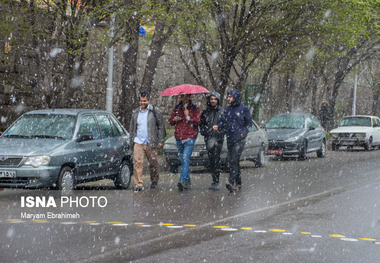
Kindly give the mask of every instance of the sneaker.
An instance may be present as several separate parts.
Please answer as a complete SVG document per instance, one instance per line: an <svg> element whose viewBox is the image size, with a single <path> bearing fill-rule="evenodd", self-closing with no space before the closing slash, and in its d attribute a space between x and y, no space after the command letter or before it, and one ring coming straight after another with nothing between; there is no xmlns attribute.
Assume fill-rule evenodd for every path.
<svg viewBox="0 0 380 263"><path fill-rule="evenodd" d="M185 190L184 189L184 184L183 186L182 182L178 182L177 187L178 185L178 190L181 191Z"/></svg>
<svg viewBox="0 0 380 263"><path fill-rule="evenodd" d="M152 189L156 189L157 187L157 182L152 182L151 186L149 187Z"/></svg>
<svg viewBox="0 0 380 263"><path fill-rule="evenodd" d="M209 190L218 191L220 188L219 183L216 183L214 182L210 185Z"/></svg>
<svg viewBox="0 0 380 263"><path fill-rule="evenodd" d="M236 186L231 185L233 184L227 183L226 183L226 187L229 192L232 193L237 191L240 189Z"/></svg>
<svg viewBox="0 0 380 263"><path fill-rule="evenodd" d="M138 192L143 190L142 186L137 186L134 188L134 192Z"/></svg>

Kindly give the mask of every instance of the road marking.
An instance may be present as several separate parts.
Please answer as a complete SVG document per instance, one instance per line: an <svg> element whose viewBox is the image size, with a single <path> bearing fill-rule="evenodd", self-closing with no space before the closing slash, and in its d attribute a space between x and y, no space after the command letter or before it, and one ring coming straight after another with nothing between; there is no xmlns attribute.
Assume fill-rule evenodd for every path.
<svg viewBox="0 0 380 263"><path fill-rule="evenodd" d="M180 226L171 225L167 226L167 228L171 228L176 229L182 228L185 226Z"/></svg>
<svg viewBox="0 0 380 263"><path fill-rule="evenodd" d="M214 226L213 228L217 229L228 228L230 227L228 226Z"/></svg>
<svg viewBox="0 0 380 263"><path fill-rule="evenodd" d="M116 226L123 226L124 227L130 225L126 223L116 223L111 225Z"/></svg>
<svg viewBox="0 0 380 263"><path fill-rule="evenodd" d="M359 238L360 240L371 241L377 241L377 239L371 238Z"/></svg>
<svg viewBox="0 0 380 263"><path fill-rule="evenodd" d="M343 238L347 237L346 236L338 234L331 234L328 236L332 237Z"/></svg>
<svg viewBox="0 0 380 263"><path fill-rule="evenodd" d="M188 224L183 225L186 227L196 227L198 225Z"/></svg>
<svg viewBox="0 0 380 263"><path fill-rule="evenodd" d="M269 229L270 232L285 232L285 230L281 229Z"/></svg>
<svg viewBox="0 0 380 263"><path fill-rule="evenodd" d="M67 225L73 225L78 223L76 222L63 222L60 224Z"/></svg>
<svg viewBox="0 0 380 263"><path fill-rule="evenodd" d="M233 228L221 228L222 231L236 231L239 229Z"/></svg>
<svg viewBox="0 0 380 263"><path fill-rule="evenodd" d="M251 227L241 227L242 230L253 230L253 228Z"/></svg>
<svg viewBox="0 0 380 263"><path fill-rule="evenodd" d="M357 242L360 240L353 238L340 238L340 240L344 241L353 242Z"/></svg>
<svg viewBox="0 0 380 263"><path fill-rule="evenodd" d="M301 234L306 235L311 235L311 232L300 232Z"/></svg>

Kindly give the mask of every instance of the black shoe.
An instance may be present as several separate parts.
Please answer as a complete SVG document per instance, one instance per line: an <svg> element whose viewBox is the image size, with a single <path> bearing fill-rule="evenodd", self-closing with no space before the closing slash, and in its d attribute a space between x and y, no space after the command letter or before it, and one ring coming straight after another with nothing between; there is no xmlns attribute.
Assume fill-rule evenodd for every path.
<svg viewBox="0 0 380 263"><path fill-rule="evenodd" d="M235 187L231 184L229 183L226 183L226 187L229 192L232 193L237 191L239 189Z"/></svg>
<svg viewBox="0 0 380 263"><path fill-rule="evenodd" d="M191 187L191 182L190 181L186 181L186 183L185 181L183 185L184 189L190 189Z"/></svg>
<svg viewBox="0 0 380 263"><path fill-rule="evenodd" d="M177 187L178 185L178 190L181 191L185 190L184 189L184 184L183 186L182 182L178 182Z"/></svg>
<svg viewBox="0 0 380 263"><path fill-rule="evenodd" d="M157 187L157 182L152 182L151 186L149 187L152 189L156 189Z"/></svg>
<svg viewBox="0 0 380 263"><path fill-rule="evenodd" d="M138 192L143 190L144 189L140 186L136 186L134 189L134 192Z"/></svg>
<svg viewBox="0 0 380 263"><path fill-rule="evenodd" d="M215 183L215 182L211 184L209 188L209 190L217 191L221 188L220 187L219 183Z"/></svg>

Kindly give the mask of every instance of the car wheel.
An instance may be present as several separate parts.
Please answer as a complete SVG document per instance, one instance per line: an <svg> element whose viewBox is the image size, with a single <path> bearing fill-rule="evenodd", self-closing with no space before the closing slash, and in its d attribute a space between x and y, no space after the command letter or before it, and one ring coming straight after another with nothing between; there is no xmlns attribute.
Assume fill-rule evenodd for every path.
<svg viewBox="0 0 380 263"><path fill-rule="evenodd" d="M60 190L66 191L70 191L74 189L75 187L75 179L74 174L72 170L69 166L64 166L61 170L58 179L58 184L57 188Z"/></svg>
<svg viewBox="0 0 380 263"><path fill-rule="evenodd" d="M339 145L338 145L334 143L332 145L332 150L334 151L338 151L339 149Z"/></svg>
<svg viewBox="0 0 380 263"><path fill-rule="evenodd" d="M304 141L299 153L299 160L306 160L307 148L307 143L308 142Z"/></svg>
<svg viewBox="0 0 380 263"><path fill-rule="evenodd" d="M117 189L126 189L129 187L131 180L132 172L132 168L130 164L127 160L123 160L120 166L120 168L117 175L114 180L114 184Z"/></svg>
<svg viewBox="0 0 380 263"><path fill-rule="evenodd" d="M170 165L169 169L170 173L175 173L173 174L178 173L178 165Z"/></svg>
<svg viewBox="0 0 380 263"><path fill-rule="evenodd" d="M322 158L326 157L325 156L326 150L326 141L324 140L322 140L321 146L320 150L317 151L317 157Z"/></svg>
<svg viewBox="0 0 380 263"><path fill-rule="evenodd" d="M373 138L372 137L373 136L369 137L368 143L365 144L364 147L366 151L367 151L371 150L373 146L372 145Z"/></svg>
<svg viewBox="0 0 380 263"><path fill-rule="evenodd" d="M257 158L255 162L255 167L258 168L263 167L264 165L265 160L264 149L261 147L258 154Z"/></svg>

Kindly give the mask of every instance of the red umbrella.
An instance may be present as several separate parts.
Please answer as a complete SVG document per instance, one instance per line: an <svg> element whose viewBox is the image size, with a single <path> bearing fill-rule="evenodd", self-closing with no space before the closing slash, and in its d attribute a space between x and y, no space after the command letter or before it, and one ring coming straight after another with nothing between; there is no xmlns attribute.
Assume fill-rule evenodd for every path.
<svg viewBox="0 0 380 263"><path fill-rule="evenodd" d="M160 95L161 96L170 96L177 95L190 94L207 93L209 92L207 89L201 86L194 85L188 84L184 84L180 85L165 89Z"/></svg>

